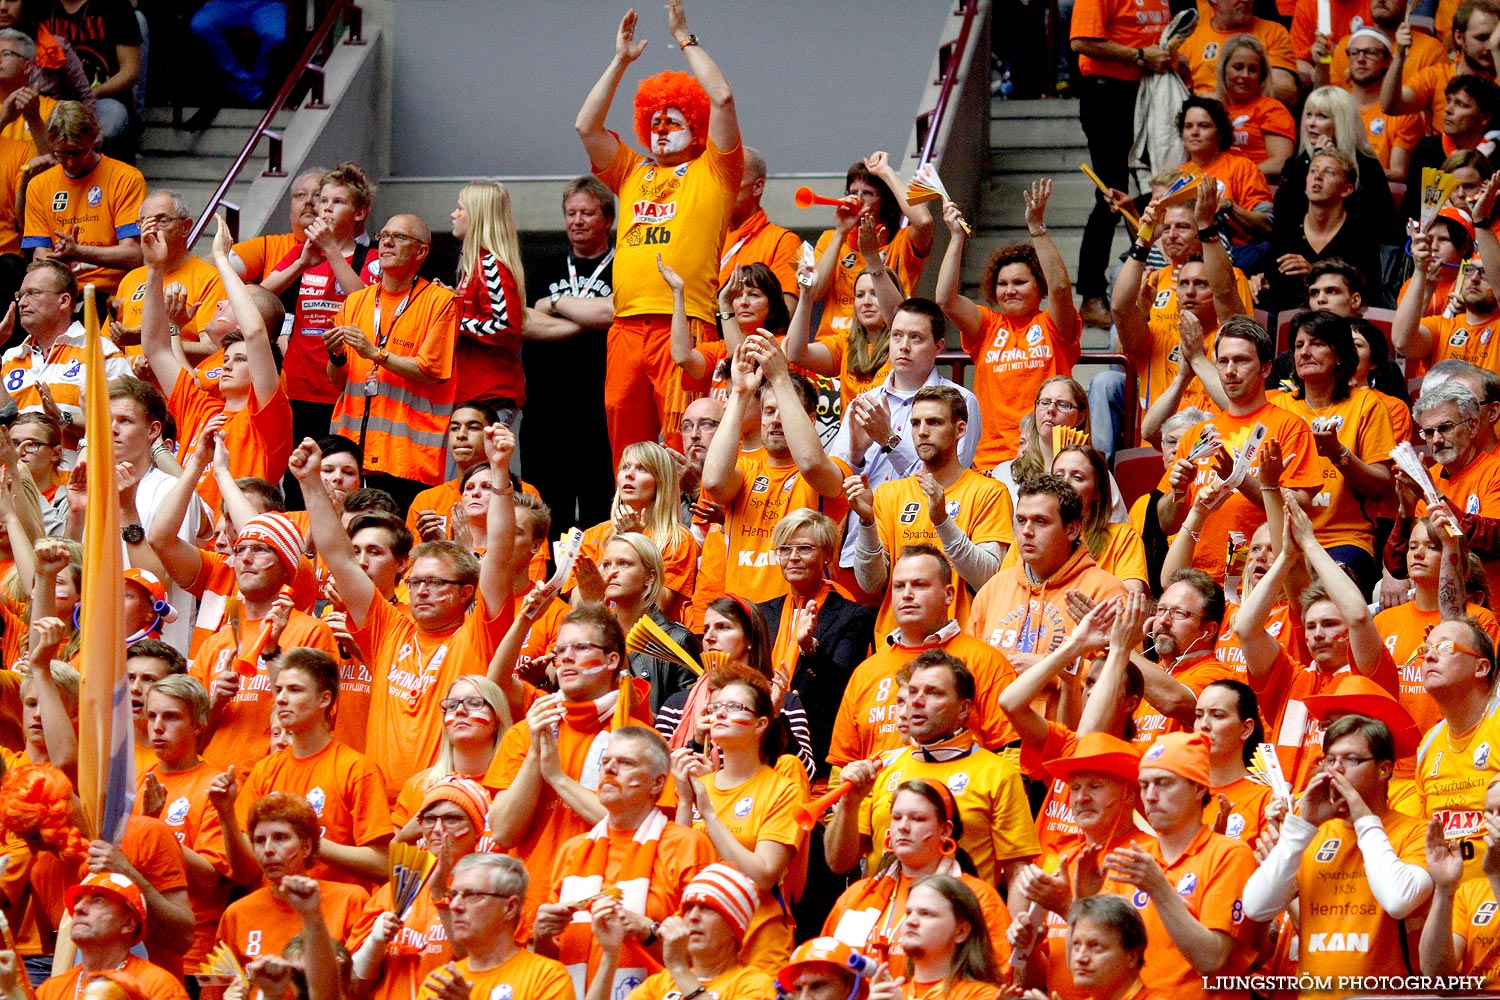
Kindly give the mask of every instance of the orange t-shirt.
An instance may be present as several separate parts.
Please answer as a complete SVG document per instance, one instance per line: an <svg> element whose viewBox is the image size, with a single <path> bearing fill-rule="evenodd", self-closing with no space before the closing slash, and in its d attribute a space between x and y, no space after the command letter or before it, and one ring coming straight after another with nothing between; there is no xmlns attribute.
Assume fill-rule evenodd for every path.
<svg viewBox="0 0 1500 1000"><path fill-rule="evenodd" d="M1335 418L1338 422L1336 435L1340 443L1361 461L1372 464L1387 462L1396 442L1388 411L1376 393L1368 389L1354 388L1347 399L1318 409L1284 391L1274 390L1266 394L1271 403L1310 422L1319 418ZM1353 545L1368 553L1374 552L1374 515L1366 506L1374 501L1363 501L1347 483L1345 477L1329 457L1318 455L1323 487L1312 499L1311 520L1318 540L1326 547Z"/></svg>
<svg viewBox="0 0 1500 1000"><path fill-rule="evenodd" d="M35 146L29 141L0 134L0 254L21 254L21 222L16 215L16 203L21 171L30 158L36 155Z"/></svg>
<svg viewBox="0 0 1500 1000"><path fill-rule="evenodd" d="M967 724L987 749L997 749L1017 736L997 704L999 694L1017 676L1013 665L1001 651L969 635L955 634L950 638L922 646L885 645L883 637L876 640L880 649L857 667L849 678L834 724L827 762L840 767L856 760L873 758L882 751L899 747L902 741L896 728L897 686L895 677L900 668L928 649L941 648L964 662L975 677L976 698Z"/></svg>
<svg viewBox="0 0 1500 1000"><path fill-rule="evenodd" d="M1493 321L1478 323L1470 322L1465 315L1446 318L1440 315L1423 316L1422 325L1433 337L1432 352L1425 358L1421 359L1424 372L1438 362L1452 358L1465 361L1480 367L1495 371L1500 365L1500 328L1500 322Z"/></svg>
<svg viewBox="0 0 1500 1000"><path fill-rule="evenodd" d="M852 326L855 284L858 276L868 265L855 246L856 234L852 231L845 239L844 251L835 268L824 300L824 310L815 335L819 339L831 335L847 336ZM879 256L884 265L894 270L899 287L908 295L914 294L928 256L918 254L912 246L911 228L903 228L879 248ZM826 230L820 235L815 248L815 254L819 259L836 235L835 230Z"/></svg>
<svg viewBox="0 0 1500 1000"><path fill-rule="evenodd" d="M1083 322L1075 315L1072 329L1060 331L1046 309L1023 318L1011 317L997 310L981 307L981 328L972 336L963 336L962 348L974 361L974 392L980 403L983 431L973 463L976 468L989 469L1015 457L1020 447L1020 419L1032 411L1032 400L1045 380L1056 375L1070 375L1079 356Z"/></svg>
<svg viewBox="0 0 1500 1000"><path fill-rule="evenodd" d="M1353 823L1345 819L1334 819L1320 825L1309 846L1303 853L1297 877L1299 888L1299 971L1304 975L1332 977L1336 985L1341 976L1409 976L1406 955L1417 955L1426 904L1404 922L1392 918L1377 902L1369 886L1365 859L1359 849ZM1380 820L1392 848L1402 863L1425 868L1425 822L1390 810ZM1317 890L1338 886L1339 897Z"/></svg>
<svg viewBox="0 0 1500 1000"><path fill-rule="evenodd" d="M1227 837L1242 841L1253 848L1265 824L1265 813L1271 799L1271 788L1258 783L1247 776L1237 779L1228 785L1211 787L1214 798L1203 811L1203 822L1212 828L1219 814L1218 796L1222 794L1230 802L1230 810L1224 833Z"/></svg>
<svg viewBox="0 0 1500 1000"><path fill-rule="evenodd" d="M513 619L508 606L491 616L476 587L475 606L461 626L445 634L426 632L408 615L379 599L372 600L364 625L355 634L356 641L374 661L369 720L366 731L366 755L385 773L388 796L393 798L410 775L437 762L444 722L438 706L456 677L466 673L485 674L496 649Z"/></svg>
<svg viewBox="0 0 1500 1000"><path fill-rule="evenodd" d="M1134 49L1151 47L1159 44L1162 30L1171 21L1172 13L1166 0L1101 0L1077 5L1071 23L1070 38L1107 40ZM1100 60L1084 55L1079 55L1080 72L1086 76L1103 76L1130 81L1141 80L1141 71L1132 61Z"/></svg>
<svg viewBox="0 0 1500 1000"><path fill-rule="evenodd" d="M373 1000L409 1000L416 995L430 973L453 960L453 952L438 909L433 902L428 887L423 887L402 921L396 937L385 948L377 982L370 989L368 996ZM394 911L391 884L387 883L378 888L365 907L364 920L369 930L382 913ZM358 940L351 939L344 943L352 950L357 950L368 936L368 932Z"/></svg>
<svg viewBox="0 0 1500 1000"><path fill-rule="evenodd" d="M300 932L300 918L289 905L275 896L269 886L263 886L229 905L219 923L217 940L228 945L242 964L261 955L280 955L288 942ZM319 880L320 908L332 940L340 942L365 939L373 920L365 914L370 895L363 887L343 882Z"/></svg>
<svg viewBox="0 0 1500 1000"><path fill-rule="evenodd" d="M565 842L588 832L592 825L575 813L545 781L541 786L526 830L509 853L524 861L531 876L519 933L528 938L538 906L547 900L554 861ZM608 744L613 715L600 720L595 704L563 702L565 717L559 726L556 740L562 771L590 791L597 791L603 752ZM505 733L482 784L499 792L509 789L517 777L530 749L530 728L523 719L510 727ZM639 721L649 724L645 706L638 706Z"/></svg>
<svg viewBox="0 0 1500 1000"><path fill-rule="evenodd" d="M874 932L882 932L890 943L887 966L893 977L907 974L899 929L905 919L906 903L913 880L899 873L895 877L896 887L888 902L881 906L883 892L870 895L874 878L862 879L845 889L835 902L822 928L822 935L836 939L858 952L868 954ZM978 901L998 959L1002 967L1009 963L1009 946L1004 933L1012 921L1008 909L993 885L967 873L957 873L956 877L973 892ZM958 995L942 992L944 996Z"/></svg>
<svg viewBox="0 0 1500 1000"><path fill-rule="evenodd" d="M822 345L830 352L833 366L838 370L839 400L837 417L841 418L855 397L883 383L889 374L890 368L888 359L866 378L849 369L848 332L817 336L816 342Z"/></svg>
<svg viewBox="0 0 1500 1000"><path fill-rule="evenodd" d="M255 763L268 755L273 698L270 673L262 662L257 662L255 676L240 676L240 690L222 709L203 749L203 757L220 771L232 764L240 774L248 774ZM207 690L211 688L215 675L222 670L234 670L233 659L246 653L260 632L262 620L246 618L241 627L241 640L237 650L232 629L227 624L202 644L190 672ZM337 645L330 630L322 622L294 608L279 643L283 649L306 646L322 650L338 659Z"/></svg>
<svg viewBox="0 0 1500 1000"><path fill-rule="evenodd" d="M1270 68L1296 73L1296 61L1289 32L1279 23L1253 16L1249 23L1226 31L1219 31L1213 27L1211 16L1203 16L1199 21L1194 31L1178 49L1179 56L1186 59L1191 73L1191 90L1200 95L1214 96L1217 89L1216 71L1223 44L1236 35L1249 34L1258 39L1265 47Z"/></svg>
<svg viewBox="0 0 1500 1000"><path fill-rule="evenodd" d="M262 404L251 395L245 407L229 413L221 432L228 450L231 474L236 478L257 477L276 483L285 475L293 447L291 407L283 386L279 384L271 398ZM225 410L223 399L201 387L190 373L183 371L177 379L169 400L169 410L177 424L180 441L195 441L204 424ZM204 470L196 488L199 495L215 512L219 510L222 500L212 469Z"/></svg>
<svg viewBox="0 0 1500 1000"><path fill-rule="evenodd" d="M1265 176L1250 159L1232 149L1222 153L1212 162L1205 167L1200 167L1190 161L1181 165L1178 169L1189 176L1204 174L1218 181L1221 198L1227 198L1244 209L1254 209L1255 205L1273 202L1273 197Z"/></svg>
<svg viewBox="0 0 1500 1000"><path fill-rule="evenodd" d="M1289 111L1280 101L1270 97L1260 96L1252 102L1227 108L1234 128L1234 150L1258 166L1269 157L1265 136L1270 135L1286 138L1295 145L1297 138L1297 129Z"/></svg>
<svg viewBox="0 0 1500 1000"><path fill-rule="evenodd" d="M1435 608L1430 611L1419 610L1413 602L1409 602L1381 611L1373 619L1399 672L1399 686L1398 699L1424 734L1444 718L1435 700L1426 691L1421 676L1421 664L1416 655L1430 629L1441 621L1440 612ZM1500 626L1492 612L1481 606L1468 604L1465 613L1475 619L1494 642L1500 642ZM1397 760L1393 777L1399 779L1415 777L1415 758L1409 757Z"/></svg>
<svg viewBox="0 0 1500 1000"><path fill-rule="evenodd" d="M202 856L223 877L210 889L200 889L190 883L187 887L195 921L192 945L184 957L184 968L195 971L204 962L212 949L219 920L227 904L231 885L229 881L230 872L218 813L209 802L206 789L219 772L201 760L195 767L179 772L168 772L157 763L150 768L166 791L165 805L160 815L181 846ZM137 795L134 812L140 816L144 779L137 781Z"/></svg>
<svg viewBox="0 0 1500 1000"><path fill-rule="evenodd" d="M1450 56L1414 72L1409 70L1403 74L1403 86L1412 91L1417 101L1427 108L1425 117L1439 130L1444 120L1446 105L1446 87L1456 74L1456 57Z"/></svg>
<svg viewBox="0 0 1500 1000"><path fill-rule="evenodd" d="M739 226L729 231L725 237L717 277L719 287L723 288L728 282L735 267L743 267L755 263L764 263L778 279L782 292L796 297L800 296L800 287L797 282L797 271L801 240L795 232L770 223L763 209L759 209Z"/></svg>
<svg viewBox="0 0 1500 1000"><path fill-rule="evenodd" d="M717 314L718 272L721 251L743 172L743 144L722 151L709 139L700 156L674 168L664 167L620 142L611 163L595 174L619 197L620 210L613 268L616 318L673 315L673 295L661 278L656 264L658 255L685 280L686 316L712 324Z"/></svg>
<svg viewBox="0 0 1500 1000"><path fill-rule="evenodd" d="M1285 466L1281 480L1283 488L1321 490L1323 479L1310 426L1304 419L1268 402L1243 417L1224 411L1211 420L1226 448L1233 450L1243 446L1257 422L1267 427L1267 439L1279 440ZM1265 520L1264 511L1236 492L1205 520L1191 564L1221 581L1225 577L1230 542L1235 539L1238 550L1243 550L1256 527ZM1221 481L1212 468L1213 455L1197 461L1197 475L1190 487L1187 503L1193 502L1201 488ZM1196 442L1201 424L1183 435L1175 458L1186 458ZM1165 473L1157 489L1164 493L1172 490ZM1259 457L1258 453L1250 468L1250 475L1259 474Z"/></svg>
<svg viewBox="0 0 1500 1000"><path fill-rule="evenodd" d="M772 532L776 524L791 510L807 507L825 513L841 526L849 507L843 496L824 497L809 484L790 460L784 465L774 465L764 448L738 455L737 467L743 479L738 493L726 507L724 533L729 546L725 575L724 591L756 603L781 595L788 589L772 551ZM846 477L852 473L846 463L835 457L835 462Z"/></svg>
<svg viewBox="0 0 1500 1000"><path fill-rule="evenodd" d="M180 977L133 954L128 955L122 968L115 974L134 987L126 995L158 1000L189 1000ZM78 1000L84 987L82 966L78 965L41 983L36 990L37 1000Z"/></svg>
<svg viewBox="0 0 1500 1000"><path fill-rule="evenodd" d="M555 960L521 949L496 968L477 971L470 969L470 959L466 958L456 963L458 975L470 984L470 1000L499 1000L512 997L528 1000L576 1000L573 983L564 966ZM425 984L418 1000L437 1000L444 995L435 993Z"/></svg>
<svg viewBox="0 0 1500 1000"><path fill-rule="evenodd" d="M191 338L206 326L215 314L219 300L227 297L215 266L189 255L179 267L163 274L163 284L181 283L186 288L188 305L199 304L181 331ZM127 328L140 328L147 277L147 269L143 266L127 272L119 283L118 293L121 303L119 321ZM137 354L143 353L138 345L126 353ZM180 440L194 440L183 435ZM279 331L270 331L274 337Z"/></svg>
<svg viewBox="0 0 1500 1000"><path fill-rule="evenodd" d="M1482 986L1493 991L1500 983L1500 920L1496 919L1500 906L1487 879L1475 878L1462 883L1458 888L1453 906L1452 933L1464 939L1464 947L1459 972L1468 975L1479 974L1486 977Z"/></svg>
<svg viewBox="0 0 1500 1000"><path fill-rule="evenodd" d="M1282 708L1273 720L1266 736L1275 744L1284 774L1293 792L1300 792L1315 771L1322 756L1322 741L1325 728L1324 722L1310 717L1305 701L1308 696L1330 693L1341 678L1352 672L1352 667L1346 666L1335 671L1325 671L1313 666L1301 666L1282 649L1278 654L1267 691L1273 693L1265 699L1268 704L1279 701L1273 692L1286 691ZM1383 650L1370 678L1397 698L1399 690L1398 671L1388 652Z"/></svg>
<svg viewBox="0 0 1500 1000"><path fill-rule="evenodd" d="M1229 935L1236 943L1223 974L1243 973L1252 961L1251 945L1257 925L1244 919L1242 897L1245 884L1258 865L1248 844L1215 833L1205 825L1180 857L1168 865L1155 838L1136 836L1136 846L1153 857L1197 921L1207 929ZM1156 906L1144 891L1129 883L1114 880L1107 872L1102 892L1127 897L1141 913L1147 928L1147 943L1141 979L1147 988L1179 1000L1200 999L1207 996L1203 980L1169 935ZM1249 996L1246 992L1225 991L1224 995Z"/></svg>
<svg viewBox="0 0 1500 1000"><path fill-rule="evenodd" d="M1431 467L1429 472L1434 484L1456 510L1462 513L1490 518L1500 517L1500 455L1489 453L1479 453L1470 464L1457 474L1450 476L1441 464ZM1500 594L1500 559L1486 561L1484 565L1492 594ZM1416 512L1418 517L1426 515L1426 501L1419 501Z"/></svg>
<svg viewBox="0 0 1500 1000"><path fill-rule="evenodd" d="M945 489L947 517L976 545L991 543L1011 546L1013 542L1013 509L1008 489L1002 483L967 468L955 483ZM874 491L873 518L883 547L892 564L906 546L917 544L943 546L928 514L928 500L915 477L910 476L880 484ZM948 609L951 619L966 622L972 598L970 587L955 570L951 573L955 596ZM898 626L891 607L891 593L888 582L875 625L875 635L885 635Z"/></svg>
<svg viewBox="0 0 1500 1000"><path fill-rule="evenodd" d="M260 283L270 270L302 242L294 233L277 233L263 235L233 244L232 251L244 265L243 279L247 284Z"/></svg>
<svg viewBox="0 0 1500 1000"><path fill-rule="evenodd" d="M1401 148L1410 153L1427 132L1420 115L1386 115L1376 102L1359 109L1367 137L1374 152L1383 167L1389 168L1392 149ZM1414 33L1413 37L1424 37Z"/></svg>
<svg viewBox="0 0 1500 1000"><path fill-rule="evenodd" d="M669 820L660 833L650 870L643 909L637 911L629 900L625 902L627 909L642 913L651 921L660 921L680 912L682 892L701 870L719 859L713 844L702 831L677 824ZM592 842L586 834L572 838L561 846L550 876L548 902L559 902L565 878L586 874L580 868ZM607 837L609 842L608 855L602 875L602 884L607 887L617 885L628 858L642 846L634 841L636 830L608 830ZM586 968L588 981L592 981L602 954L594 941L590 946Z"/></svg>
<svg viewBox="0 0 1500 1000"><path fill-rule="evenodd" d="M27 189L22 249L53 248L55 231L68 232L78 227L78 242L85 246L116 247L123 239L139 239L139 210L146 194L146 184L142 173L131 165L104 155L89 172L78 178L68 176L60 165L49 168L31 180ZM89 266L75 273L80 287L93 283L101 295L113 295L125 272L124 268Z"/></svg>
<svg viewBox="0 0 1500 1000"><path fill-rule="evenodd" d="M324 748L305 758L299 758L289 746L258 762L249 773L237 802L240 826L247 831L250 806L271 792L298 794L308 801L320 820L322 839L352 848L382 843L392 834L390 806L382 773L367 757L332 739ZM366 881L321 860L314 860L308 874L321 880L349 882L371 888Z"/></svg>

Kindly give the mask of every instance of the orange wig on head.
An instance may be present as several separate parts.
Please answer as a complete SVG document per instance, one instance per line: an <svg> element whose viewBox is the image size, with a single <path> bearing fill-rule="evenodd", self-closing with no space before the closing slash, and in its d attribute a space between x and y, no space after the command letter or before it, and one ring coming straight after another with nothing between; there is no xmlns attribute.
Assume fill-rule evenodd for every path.
<svg viewBox="0 0 1500 1000"><path fill-rule="evenodd" d="M72 802L73 786L60 770L48 764L33 764L18 767L6 774L0 785L0 827L24 838L37 837L46 845L55 849L64 857L81 859L87 855L89 843L74 821Z"/></svg>
<svg viewBox="0 0 1500 1000"><path fill-rule="evenodd" d="M651 121L657 112L674 107L681 111L692 134L691 148L697 154L705 148L711 108L709 99L700 82L693 75L680 71L665 71L640 81L634 103L635 113L634 124L636 136L647 150L651 149Z"/></svg>

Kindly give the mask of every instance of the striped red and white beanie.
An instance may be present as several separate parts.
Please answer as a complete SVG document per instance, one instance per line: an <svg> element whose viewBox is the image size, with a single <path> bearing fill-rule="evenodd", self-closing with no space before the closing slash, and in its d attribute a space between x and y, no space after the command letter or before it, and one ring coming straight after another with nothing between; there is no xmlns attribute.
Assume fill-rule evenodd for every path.
<svg viewBox="0 0 1500 1000"><path fill-rule="evenodd" d="M295 577L301 562L304 546L303 537L292 521L284 514L277 512L267 512L248 520L237 532L236 541L257 541L268 545L275 550L288 576Z"/></svg>
<svg viewBox="0 0 1500 1000"><path fill-rule="evenodd" d="M755 883L739 871L723 863L714 863L704 868L686 887L682 896L682 904L685 908L690 902L705 905L716 911L733 925L739 937L743 938L749 927L753 915L759 904L760 893Z"/></svg>

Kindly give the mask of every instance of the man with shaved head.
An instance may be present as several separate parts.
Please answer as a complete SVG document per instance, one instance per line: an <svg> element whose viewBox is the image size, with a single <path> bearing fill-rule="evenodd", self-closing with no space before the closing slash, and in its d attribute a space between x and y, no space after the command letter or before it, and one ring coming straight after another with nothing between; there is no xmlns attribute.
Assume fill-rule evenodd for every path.
<svg viewBox="0 0 1500 1000"><path fill-rule="evenodd" d="M794 232L770 222L761 205L767 176L766 161L760 152L748 146L744 148L744 170L730 219L730 229L725 239L718 277L719 286L722 290L734 277L736 269L759 263L765 264L778 279L789 311L795 309L800 289L796 281L797 261L801 240Z"/></svg>
<svg viewBox="0 0 1500 1000"><path fill-rule="evenodd" d="M432 243L428 225L416 215L393 215L376 236L380 267L379 281L348 296L323 339L329 353L328 375L335 385L344 385L334 411L332 432L359 442L365 454L365 484L390 491L404 513L417 493L443 481L446 424L455 399L453 360L460 308L455 293L418 276Z"/></svg>

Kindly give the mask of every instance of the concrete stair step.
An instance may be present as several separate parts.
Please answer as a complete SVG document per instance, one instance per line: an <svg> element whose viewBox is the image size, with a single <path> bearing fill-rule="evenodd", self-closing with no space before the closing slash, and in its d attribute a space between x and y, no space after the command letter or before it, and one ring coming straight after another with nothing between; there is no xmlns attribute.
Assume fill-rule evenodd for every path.
<svg viewBox="0 0 1500 1000"><path fill-rule="evenodd" d="M991 174L984 183L979 221L983 227L1010 227L1022 224L1024 216L1023 193L1042 175L1017 173ZM1053 193L1047 208L1047 222L1050 230L1083 226L1092 207L1092 196L1095 189L1091 181L1078 170L1052 174Z"/></svg>
<svg viewBox="0 0 1500 1000"><path fill-rule="evenodd" d="M213 127L239 128L247 130L254 128L260 121L264 114L263 109L235 108L222 108L215 117ZM147 107L144 120L148 130L153 126L173 127L173 116L171 107ZM289 123L296 110L284 110L277 114L274 124L283 127ZM185 108L184 117L189 117L197 108Z"/></svg>
<svg viewBox="0 0 1500 1000"><path fill-rule="evenodd" d="M148 177L148 185L166 187L179 193L187 204L189 210L195 218L201 214L209 199L218 186L219 180L210 181L181 181L159 180ZM238 180L227 195L228 200L237 204L242 204L251 187L252 177ZM211 235L213 230L210 228L207 235ZM200 242L199 247L203 248L204 244Z"/></svg>
<svg viewBox="0 0 1500 1000"><path fill-rule="evenodd" d="M991 119L1026 118L1070 118L1076 121L1078 117L1078 106L1077 101L1054 99L1014 100L1003 100L998 98L991 101Z"/></svg>
<svg viewBox="0 0 1500 1000"><path fill-rule="evenodd" d="M219 156L232 158L238 155L251 133L251 129L232 127L220 127L216 125L198 133L166 127L150 127L143 133L141 151L144 155L165 154L181 154L199 156Z"/></svg>
<svg viewBox="0 0 1500 1000"><path fill-rule="evenodd" d="M990 145L992 149L1001 148L1013 149L1026 148L1064 148L1086 146L1086 139L1081 127L1076 121L1042 118L1024 119L992 119L990 123Z"/></svg>
<svg viewBox="0 0 1500 1000"><path fill-rule="evenodd" d="M223 178L233 163L235 157L228 155L203 155L158 153L144 153L137 158L137 166L149 180L176 181L206 181L217 182ZM244 173L252 177L265 167L263 158L257 158L245 167Z"/></svg>

